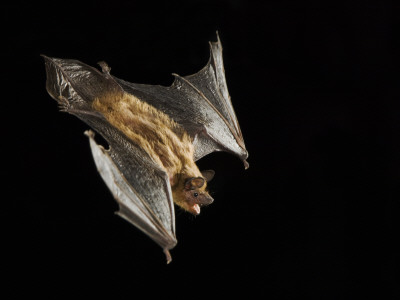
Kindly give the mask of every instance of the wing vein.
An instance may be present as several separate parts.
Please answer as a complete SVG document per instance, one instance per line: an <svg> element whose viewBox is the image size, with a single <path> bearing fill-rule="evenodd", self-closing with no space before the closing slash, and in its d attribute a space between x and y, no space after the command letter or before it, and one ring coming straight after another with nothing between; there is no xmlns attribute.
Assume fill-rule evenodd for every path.
<svg viewBox="0 0 400 300"><path fill-rule="evenodd" d="M211 108L215 111L228 127L235 138L239 145L242 149L246 149L244 143L240 137L239 137L237 132L232 126L226 119L219 111L207 98L200 90L189 81L185 78L175 73L172 74L176 77L177 77L182 80L186 83L208 103Z"/></svg>

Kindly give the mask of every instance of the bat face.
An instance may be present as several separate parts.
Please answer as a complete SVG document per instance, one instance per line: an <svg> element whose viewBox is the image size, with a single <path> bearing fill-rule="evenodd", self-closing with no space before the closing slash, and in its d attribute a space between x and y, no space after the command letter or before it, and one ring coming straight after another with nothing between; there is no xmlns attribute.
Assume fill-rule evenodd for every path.
<svg viewBox="0 0 400 300"><path fill-rule="evenodd" d="M205 206L210 204L215 200L205 191L201 191L200 189L197 189L193 190L185 190L184 192L186 201L188 206L187 210L191 213L195 215L201 214L200 213L200 208L201 206Z"/></svg>
<svg viewBox="0 0 400 300"><path fill-rule="evenodd" d="M100 65L102 72L79 61L45 57L47 77L46 87L48 92L59 104L62 110L75 115L104 137L109 146L108 150L96 144L92 130L87 132L94 159L98 170L119 205L118 214L141 230L162 247L169 263L171 259L169 252L176 244L174 203L195 215L200 214L200 207L211 204L213 199L206 190L207 184L215 174L213 170L200 171L195 162L202 157L215 151L226 151L237 155L248 166L246 159L248 155L237 119L227 90L222 59L222 47L219 40L210 44L211 56L207 65L196 74L184 77L174 74L176 81L169 87L129 83L110 75L110 69L103 61Z"/></svg>
<svg viewBox="0 0 400 300"><path fill-rule="evenodd" d="M205 179L201 177L195 178L190 178L185 181L185 187L182 193L187 206L187 210L193 214L197 216L200 212L200 207L211 204L214 200L208 193L206 190L206 183Z"/></svg>
<svg viewBox="0 0 400 300"><path fill-rule="evenodd" d="M181 178L177 184L172 187L174 202L179 206L185 210L195 215L200 214L200 207L208 205L213 202L213 198L209 194L206 189L207 183L205 178L201 177L192 177L188 178Z"/></svg>

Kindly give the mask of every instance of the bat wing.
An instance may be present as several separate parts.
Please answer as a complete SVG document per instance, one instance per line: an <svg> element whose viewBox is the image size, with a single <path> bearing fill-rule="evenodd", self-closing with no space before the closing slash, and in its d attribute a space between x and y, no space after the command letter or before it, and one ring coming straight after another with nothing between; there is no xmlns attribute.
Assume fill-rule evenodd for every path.
<svg viewBox="0 0 400 300"><path fill-rule="evenodd" d="M119 205L118 215L135 225L163 248L169 262L171 258L168 250L176 246L174 206L168 175L151 159L147 153L136 145L108 123L102 115L91 108L91 101L104 93L112 90L117 91L121 88L107 72L102 73L97 70L78 61L57 59L45 57L47 77L46 87L49 93L60 105L63 110L80 118L105 138L109 145L109 150L106 150L95 142L93 131L87 131L94 159L99 172Z"/></svg>
<svg viewBox="0 0 400 300"><path fill-rule="evenodd" d="M130 83L113 77L125 91L138 97L142 100L159 109L167 114L178 123L183 126L193 139L195 148L195 161L214 151L226 151L236 155L244 162L246 169L248 165L247 160L248 155L238 121L234 111L227 87L226 82L222 56L222 46L218 36L217 42L210 42L210 58L206 66L196 74L183 77L176 74L173 84L169 87Z"/></svg>

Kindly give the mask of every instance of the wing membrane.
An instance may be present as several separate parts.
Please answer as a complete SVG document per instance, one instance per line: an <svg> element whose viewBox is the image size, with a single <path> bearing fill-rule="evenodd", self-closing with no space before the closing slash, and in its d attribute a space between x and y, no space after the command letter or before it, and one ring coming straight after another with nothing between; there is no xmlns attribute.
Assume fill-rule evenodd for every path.
<svg viewBox="0 0 400 300"><path fill-rule="evenodd" d="M158 85L149 85L132 83L113 77L125 91L134 95L144 101L166 113L177 122L182 125L193 138L195 147L195 159L197 160L210 153L216 151L225 151L230 152L236 155L244 161L246 167L248 166L246 159L248 155L241 132L237 118L235 114L227 88L226 83L222 58L222 47L218 37L218 41L214 43L210 43L211 55L209 62L202 70L195 74L183 77L174 73L175 79L173 83L170 87L166 87Z"/></svg>
<svg viewBox="0 0 400 300"><path fill-rule="evenodd" d="M166 174L161 171L152 172L154 169L153 163L149 162L138 157L121 158L113 148L106 150L95 142L93 131L87 131L86 134L89 138L92 152L98 170L119 205L119 210L117 214L140 229L156 242L166 251L174 247L177 242L175 236L174 209L172 205L172 198ZM133 170L141 170L140 175L133 181L128 179L124 176L123 171L128 169Z"/></svg>

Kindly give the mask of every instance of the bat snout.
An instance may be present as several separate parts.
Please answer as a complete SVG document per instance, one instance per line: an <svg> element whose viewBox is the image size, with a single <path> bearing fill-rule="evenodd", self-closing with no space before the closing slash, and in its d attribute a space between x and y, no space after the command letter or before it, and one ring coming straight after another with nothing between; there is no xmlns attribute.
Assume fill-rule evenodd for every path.
<svg viewBox="0 0 400 300"><path fill-rule="evenodd" d="M214 200L211 196L207 195L202 195L202 197L199 197L199 199L197 201L199 205L204 206L210 205Z"/></svg>

